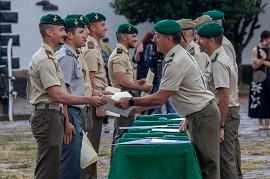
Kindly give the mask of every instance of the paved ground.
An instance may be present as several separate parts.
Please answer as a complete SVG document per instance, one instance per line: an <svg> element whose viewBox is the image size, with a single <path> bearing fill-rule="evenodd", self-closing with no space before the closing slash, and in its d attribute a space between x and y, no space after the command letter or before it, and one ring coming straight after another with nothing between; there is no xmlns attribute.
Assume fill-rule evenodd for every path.
<svg viewBox="0 0 270 179"><path fill-rule="evenodd" d="M254 119L250 119L247 115L248 109L248 100L246 95L241 96L241 106L240 110L241 116L241 121L239 131L240 141L246 141L251 140L262 141L269 140L270 130L258 130L258 121ZM32 109L30 104L24 99L18 98L14 103L14 119L20 119L15 117L25 116L23 120L12 122L4 121L0 121L0 132L5 133L6 131L10 131L10 129L17 129L15 130L31 134L30 130L30 126L26 117L31 114ZM257 155L255 150L252 154L242 155L242 161L254 160L265 163L265 169L261 170L255 171L254 170L250 171L248 169L244 171L244 178L250 179L253 178L255 179L260 178L270 178L270 167L269 163L270 159L270 156ZM113 120L110 118L109 122L111 130L109 134L102 133L102 138L108 138L108 139L112 138ZM107 174L99 177L101 178L106 178ZM269 148L270 146L260 146L263 148ZM108 146L100 146L103 147L110 147Z"/></svg>

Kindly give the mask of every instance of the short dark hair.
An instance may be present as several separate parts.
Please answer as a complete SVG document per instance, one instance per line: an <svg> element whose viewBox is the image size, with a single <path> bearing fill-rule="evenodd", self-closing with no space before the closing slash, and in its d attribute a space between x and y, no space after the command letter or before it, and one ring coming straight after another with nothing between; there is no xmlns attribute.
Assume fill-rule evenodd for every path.
<svg viewBox="0 0 270 179"><path fill-rule="evenodd" d="M216 37L214 37L215 42L219 45L223 44L222 43L223 38L223 34L220 35Z"/></svg>
<svg viewBox="0 0 270 179"><path fill-rule="evenodd" d="M261 42L265 39L269 38L270 36L270 32L267 30L263 31L260 35L260 39L261 37L260 42Z"/></svg>
<svg viewBox="0 0 270 179"><path fill-rule="evenodd" d="M44 23L39 23L39 29L40 33L43 38L46 36L46 30L49 29L53 30L54 26L55 25Z"/></svg>
<svg viewBox="0 0 270 179"><path fill-rule="evenodd" d="M74 35L77 27L68 27L66 28L65 29L66 33L70 32L71 33Z"/></svg>
<svg viewBox="0 0 270 179"><path fill-rule="evenodd" d="M180 31L178 32L177 32L173 34L171 34L173 43L177 44L181 44L180 43L182 36L182 32Z"/></svg>

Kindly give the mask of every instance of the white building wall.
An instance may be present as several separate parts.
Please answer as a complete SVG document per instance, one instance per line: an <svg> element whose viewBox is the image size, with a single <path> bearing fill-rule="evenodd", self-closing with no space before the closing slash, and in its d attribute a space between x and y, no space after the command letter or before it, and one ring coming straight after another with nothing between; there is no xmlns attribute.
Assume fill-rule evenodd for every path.
<svg viewBox="0 0 270 179"><path fill-rule="evenodd" d="M13 47L13 57L20 57L20 69L27 69L31 57L40 46L42 40L38 29L38 25L40 17L48 13L55 13L59 15L64 18L68 14L76 13L85 15L90 12L99 12L105 15L107 19L106 24L108 30L106 34L110 41L109 44L113 50L116 43L115 32L117 28L120 23L126 23L127 21L124 16L119 16L114 14L113 9L109 6L110 0L51 0L51 3L58 5L59 9L58 11L43 11L41 6L37 6L35 5L38 0L11 0L12 3L11 6L12 11L19 13L19 18L18 23L12 25L12 32L15 34L20 34L20 47ZM267 2L269 3L265 9L265 13L261 14L260 17L259 24L261 24L261 28L256 30L254 35L249 44L244 50L242 56L243 64L251 64L251 54L252 48L256 46L259 42L260 38L260 33L264 30L270 30L270 0L263 0L265 4ZM139 30L138 39L141 40L145 32L150 31L154 28L152 23L144 23L137 26ZM131 51L131 55L133 55L133 51Z"/></svg>
<svg viewBox="0 0 270 179"><path fill-rule="evenodd" d="M13 47L13 57L20 57L20 69L27 69L30 60L33 54L37 51L40 46L42 40L38 28L38 24L41 17L46 14L51 13L59 14L63 19L68 14L74 14L72 13L80 14L84 15L91 12L99 12L105 15L107 19L106 24L108 30L105 35L109 38L109 44L112 49L114 49L117 42L116 41L115 33L117 28L119 24L124 23L128 23L124 16L118 16L114 14L113 9L109 6L110 0L51 0L50 2L56 5L59 7L58 11L43 11L41 6L37 6L35 5L38 0L11 0L11 7L12 11L20 13L18 19L18 23L12 25L12 32L15 34L20 34L20 47ZM144 23L137 26L139 30L138 41L140 41L145 33L145 32L153 30L153 24L149 23ZM134 51L131 51L132 56Z"/></svg>

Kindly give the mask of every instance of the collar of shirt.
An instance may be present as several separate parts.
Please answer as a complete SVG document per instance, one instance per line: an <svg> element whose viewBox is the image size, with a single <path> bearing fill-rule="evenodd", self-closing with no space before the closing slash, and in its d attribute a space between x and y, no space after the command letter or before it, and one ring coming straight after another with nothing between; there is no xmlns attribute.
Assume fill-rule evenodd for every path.
<svg viewBox="0 0 270 179"><path fill-rule="evenodd" d="M222 47L217 48L214 52L213 52L209 58L211 61L213 59L216 54L216 53L220 53L222 49Z"/></svg>
<svg viewBox="0 0 270 179"><path fill-rule="evenodd" d="M168 59L169 61L169 56L170 58L171 54L176 53L180 51L182 47L179 45L177 45L173 47L166 55L164 59L165 59L164 62L165 60L165 64Z"/></svg>
<svg viewBox="0 0 270 179"><path fill-rule="evenodd" d="M49 50L52 54L54 57L54 52L52 48L47 44L43 42L42 42L41 46L47 50Z"/></svg>
<svg viewBox="0 0 270 179"><path fill-rule="evenodd" d="M188 51L193 47L195 46L195 43L192 39L191 41L187 46L185 49L187 51Z"/></svg>
<svg viewBox="0 0 270 179"><path fill-rule="evenodd" d="M63 47L69 50L70 52L71 50L71 52L77 60L78 57L80 55L78 54L77 53L72 47L67 44L64 44Z"/></svg>
<svg viewBox="0 0 270 179"><path fill-rule="evenodd" d="M119 47L120 48L126 53L128 54L129 50L122 44L121 43L117 43L117 49Z"/></svg>

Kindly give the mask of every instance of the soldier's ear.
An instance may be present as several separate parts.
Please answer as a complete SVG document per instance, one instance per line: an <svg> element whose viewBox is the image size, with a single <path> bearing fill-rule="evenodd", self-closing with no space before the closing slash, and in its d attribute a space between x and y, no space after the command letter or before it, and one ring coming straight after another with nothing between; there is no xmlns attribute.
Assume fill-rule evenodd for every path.
<svg viewBox="0 0 270 179"><path fill-rule="evenodd" d="M72 32L67 32L67 37L65 37L71 40L72 38L73 40L73 36Z"/></svg>
<svg viewBox="0 0 270 179"><path fill-rule="evenodd" d="M46 30L46 34L51 37L53 36L53 30L49 28L47 29Z"/></svg>

